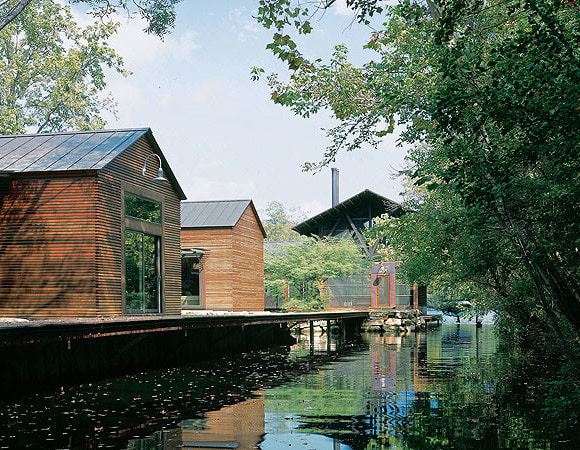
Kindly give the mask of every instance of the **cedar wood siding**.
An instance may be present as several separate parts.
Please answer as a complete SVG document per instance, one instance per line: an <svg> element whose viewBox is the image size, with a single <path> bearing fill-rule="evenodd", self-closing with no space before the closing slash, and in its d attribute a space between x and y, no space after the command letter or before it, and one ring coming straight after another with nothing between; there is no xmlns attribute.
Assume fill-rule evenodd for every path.
<svg viewBox="0 0 580 450"><path fill-rule="evenodd" d="M181 244L183 248L205 248L208 252L203 258L203 293L201 307L206 309L219 310L233 310L233 285L232 281L234 270L232 228L183 228L181 232Z"/></svg>
<svg viewBox="0 0 580 450"><path fill-rule="evenodd" d="M75 173L69 172L65 174L51 173L16 175L8 180L0 180L0 316L41 317L93 316L99 314L95 295L96 283L95 215L96 179L94 172Z"/></svg>
<svg viewBox="0 0 580 450"><path fill-rule="evenodd" d="M248 206L233 230L234 260L234 265L236 269L234 273L234 305L233 310L264 310L264 236L258 224L258 219L255 214L252 206Z"/></svg>
<svg viewBox="0 0 580 450"><path fill-rule="evenodd" d="M202 308L214 310L242 311L249 310L264 310L264 269L263 242L264 236L258 224L258 220L252 207L248 205L237 224L232 228L183 228L181 232L182 248L202 248L207 250L207 254L203 258L203 287Z"/></svg>
<svg viewBox="0 0 580 450"><path fill-rule="evenodd" d="M180 314L181 306L180 199L169 181L155 181L158 164L155 157L148 158L148 170L146 176L141 175L145 158L153 153L153 149L145 135L109 163L106 167L99 171L97 179L98 188L96 245L97 251L97 293L99 312L104 315L119 315L124 313L124 232L125 228L124 213L124 192L127 191L162 203L162 221L163 227L161 268L162 266L162 289L163 295L162 314Z"/></svg>

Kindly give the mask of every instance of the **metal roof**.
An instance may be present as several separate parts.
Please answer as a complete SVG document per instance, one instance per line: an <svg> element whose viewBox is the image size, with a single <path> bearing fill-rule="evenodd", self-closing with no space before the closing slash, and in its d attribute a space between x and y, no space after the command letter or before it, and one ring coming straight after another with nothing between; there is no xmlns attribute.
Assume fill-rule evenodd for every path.
<svg viewBox="0 0 580 450"><path fill-rule="evenodd" d="M251 207L256 217L258 224L265 236L265 233L262 224L255 208L251 200L219 200L215 201L187 201L181 202L181 228L233 228L238 222L247 208Z"/></svg>
<svg viewBox="0 0 580 450"><path fill-rule="evenodd" d="M103 167L148 131L147 129L131 129L129 130L107 131L83 131L30 135L0 136L0 170L16 172L36 172L66 170L97 170Z"/></svg>
<svg viewBox="0 0 580 450"><path fill-rule="evenodd" d="M400 204L376 193L367 189L333 207L326 210L316 215L293 227L294 230L303 235L317 234L319 224L323 223L336 221L345 212L354 217L366 217L368 214L368 208L370 204L373 211L378 212L377 216L387 213L392 216L396 217L401 215L403 211Z"/></svg>
<svg viewBox="0 0 580 450"><path fill-rule="evenodd" d="M84 131L77 131L20 135L0 135L0 172L20 173L89 170L99 170L103 168L140 138L145 135L155 151L161 158L163 162L163 169L182 200L186 198L181 188L163 155L149 128L137 128L135 129Z"/></svg>

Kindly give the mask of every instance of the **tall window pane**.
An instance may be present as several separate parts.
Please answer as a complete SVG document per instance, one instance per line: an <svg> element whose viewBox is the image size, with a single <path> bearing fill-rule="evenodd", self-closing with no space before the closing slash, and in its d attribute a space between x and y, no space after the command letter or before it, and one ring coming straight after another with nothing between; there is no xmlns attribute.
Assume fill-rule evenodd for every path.
<svg viewBox="0 0 580 450"><path fill-rule="evenodd" d="M159 266L160 243L158 237L135 231L126 230L125 235L125 261L126 301L126 311L134 313L159 312L160 289Z"/></svg>
<svg viewBox="0 0 580 450"><path fill-rule="evenodd" d="M144 310L149 311L158 310L158 284L157 256L158 254L157 244L158 238L154 236L143 234L143 256L144 278Z"/></svg>
<svg viewBox="0 0 580 450"><path fill-rule="evenodd" d="M142 309L142 299L143 285L142 270L143 266L142 262L142 234L137 232L126 231L125 236L125 253L126 307L127 310L136 311Z"/></svg>

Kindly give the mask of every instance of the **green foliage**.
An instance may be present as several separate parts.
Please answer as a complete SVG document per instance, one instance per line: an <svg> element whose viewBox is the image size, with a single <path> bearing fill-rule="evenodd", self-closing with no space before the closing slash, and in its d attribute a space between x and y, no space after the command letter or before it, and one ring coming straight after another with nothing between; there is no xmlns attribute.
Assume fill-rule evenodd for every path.
<svg viewBox="0 0 580 450"><path fill-rule="evenodd" d="M73 18L69 7L52 0L34 0L14 21L0 32L0 134L22 133L32 128L39 132L59 131L67 129L98 129L104 126L103 111L114 111L115 105L112 99L101 95L106 87L105 70L109 68L123 74L127 73L123 68L123 60L106 42L117 31L117 23L98 23L82 28L77 25Z"/></svg>
<svg viewBox="0 0 580 450"><path fill-rule="evenodd" d="M301 239L301 235L298 233L292 230L292 227L297 224L295 217L300 214L300 213L295 210L289 210L284 205L279 202L275 201L268 203L264 212L264 218L263 225L266 232L268 242L269 241L292 241Z"/></svg>
<svg viewBox="0 0 580 450"><path fill-rule="evenodd" d="M284 305L285 310L304 311L315 311L324 309L327 305L327 299L322 295L317 294L314 289L310 289L311 293L306 287L306 295L302 295L302 291L299 290L297 296L291 297Z"/></svg>
<svg viewBox="0 0 580 450"><path fill-rule="evenodd" d="M364 260L359 249L351 239L336 239L332 238L318 239L310 238L296 244L288 246L275 253L266 254L265 263L266 282L272 284L275 280L281 280L291 285L292 302L288 306L296 307L302 309L318 309L326 305L326 300L324 296L324 283L327 279L355 274L363 267Z"/></svg>
<svg viewBox="0 0 580 450"><path fill-rule="evenodd" d="M266 295L278 301L284 301L287 284L286 280L280 279L270 279L266 278L264 282L265 284L265 291Z"/></svg>
<svg viewBox="0 0 580 450"><path fill-rule="evenodd" d="M466 310L458 304L469 302L473 307L469 309L484 311L489 310L499 311L497 307L508 294L510 287L508 279L515 275L515 258L509 245L495 229L489 227L489 221L481 210L474 208L466 208L457 196L449 194L410 187L407 191L405 206L408 212L399 218L384 217L375 221L375 226L368 231L369 240L381 239L388 244L381 252L390 255L391 259L403 261L404 270L409 281L415 281L429 286L432 305L452 313Z"/></svg>
<svg viewBox="0 0 580 450"><path fill-rule="evenodd" d="M175 7L182 0L68 0L72 4L80 4L88 8L88 13L99 19L100 21L105 22L117 13L128 18L135 17L140 17L146 21L147 25L144 31L148 33L162 37L170 31L174 26L176 14L175 13ZM6 0L0 3L0 30L3 30L5 26L25 11L33 6L34 0Z"/></svg>
<svg viewBox="0 0 580 450"><path fill-rule="evenodd" d="M382 236L399 255L409 277L447 290L456 285L463 293L471 291L487 309L497 310L500 320L541 332L547 323L554 335L563 338L562 330L576 340L580 326L580 301L578 243L580 144L578 94L580 67L578 56L579 24L574 3L545 0L507 1L451 0L444 3L400 1L382 11L373 10L378 1L348 2L357 7L358 21L369 20L370 11L381 13L384 23L371 34L366 48L375 52L375 60L356 68L348 60L345 48L339 47L329 63L302 60L297 67L290 66L290 81L283 83L274 75L268 78L274 100L304 117L327 108L340 123L328 133L331 141L320 163L307 164L306 169L315 169L333 160L340 149L354 150L364 143L375 144L396 125L401 125L401 140L411 146L405 175L414 186L407 193L407 215L384 224ZM277 27L273 42L300 57L299 49L289 44L293 22L282 19L295 2L270 2L278 5L270 26ZM316 14L311 5L297 2L301 10L293 15ZM367 108L361 108L362 99L366 99Z"/></svg>

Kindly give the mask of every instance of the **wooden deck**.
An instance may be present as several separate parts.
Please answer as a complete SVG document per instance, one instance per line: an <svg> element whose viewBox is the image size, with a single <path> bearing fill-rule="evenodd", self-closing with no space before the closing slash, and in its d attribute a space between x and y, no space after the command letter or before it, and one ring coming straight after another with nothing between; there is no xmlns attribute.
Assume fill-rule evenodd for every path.
<svg viewBox="0 0 580 450"><path fill-rule="evenodd" d="M114 336L169 332L192 329L250 326L251 325L291 323L313 321L364 319L368 317L368 312L362 311L322 311L316 312L276 313L263 312L241 313L205 313L175 316L158 316L160 315L81 318L45 319L16 322L0 322L0 346L19 344L41 343L82 339L91 339Z"/></svg>

